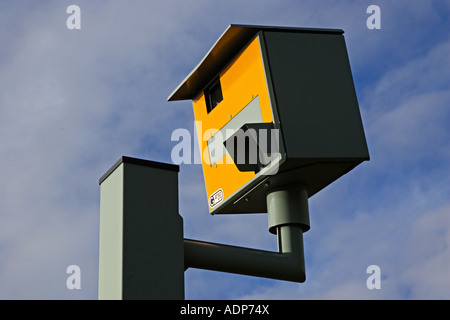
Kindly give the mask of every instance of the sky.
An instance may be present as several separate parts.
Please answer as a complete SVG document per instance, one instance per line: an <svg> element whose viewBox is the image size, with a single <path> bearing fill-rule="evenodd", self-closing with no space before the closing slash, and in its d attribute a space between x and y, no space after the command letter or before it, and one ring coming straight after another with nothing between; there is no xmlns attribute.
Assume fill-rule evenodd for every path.
<svg viewBox="0 0 450 320"><path fill-rule="evenodd" d="M362 164L309 199L311 229L304 234L306 282L297 283L194 269L185 271L185 299L450 299L450 5L450 1L336 1L252 0L84 1L20 1L0 1L0 228L0 299L97 299L100 185L97 180L123 155L172 164L171 151L176 144L170 137L174 129L183 128L193 133L194 123L191 101L167 102L167 98L196 65L230 24L245 24L343 29L371 160ZM276 237L268 232L267 215L209 215L201 166L197 164L181 164L179 176L179 205L184 224L184 236L188 238L276 251ZM81 289L68 289L67 266L79 265ZM67 8L74 4L80 7L80 29L69 29ZM379 266L381 288L369 290L367 268L372 265ZM366 12L370 4L380 7L380 29L369 29L366 23L372 14Z"/></svg>

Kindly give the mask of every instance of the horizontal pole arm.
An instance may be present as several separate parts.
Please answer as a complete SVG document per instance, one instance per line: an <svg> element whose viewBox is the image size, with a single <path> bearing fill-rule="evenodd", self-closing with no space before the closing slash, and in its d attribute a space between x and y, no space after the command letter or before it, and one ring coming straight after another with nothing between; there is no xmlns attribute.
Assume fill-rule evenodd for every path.
<svg viewBox="0 0 450 320"><path fill-rule="evenodd" d="M297 282L305 282L305 273L303 252L295 252L281 253L241 247L214 243L200 241L188 239L184 239L185 270L190 267L195 268L254 276L282 280Z"/></svg>
<svg viewBox="0 0 450 320"><path fill-rule="evenodd" d="M299 183L295 183L271 189L266 196L269 224L269 232L277 234L279 252L274 252L235 246L200 241L188 239L184 239L184 256L185 270L191 267L195 268L254 276L297 282L304 282L306 278L305 273L305 267L303 241L303 233L309 229L308 197L306 188Z"/></svg>

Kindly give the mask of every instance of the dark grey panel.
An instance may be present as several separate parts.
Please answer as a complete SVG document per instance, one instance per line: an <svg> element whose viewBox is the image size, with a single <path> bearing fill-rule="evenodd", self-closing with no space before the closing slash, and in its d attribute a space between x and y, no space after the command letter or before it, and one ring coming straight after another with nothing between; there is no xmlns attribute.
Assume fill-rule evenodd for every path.
<svg viewBox="0 0 450 320"><path fill-rule="evenodd" d="M327 33L285 33L265 31L264 36L273 88L287 154L287 158L322 159L332 158L339 159L351 158L368 160L369 156L351 72L343 35Z"/></svg>
<svg viewBox="0 0 450 320"><path fill-rule="evenodd" d="M147 162L143 162L144 165L128 162L124 164L124 174L123 191L124 195L123 226L123 299L184 299L184 264L183 221L178 212L178 172L158 167L146 166Z"/></svg>

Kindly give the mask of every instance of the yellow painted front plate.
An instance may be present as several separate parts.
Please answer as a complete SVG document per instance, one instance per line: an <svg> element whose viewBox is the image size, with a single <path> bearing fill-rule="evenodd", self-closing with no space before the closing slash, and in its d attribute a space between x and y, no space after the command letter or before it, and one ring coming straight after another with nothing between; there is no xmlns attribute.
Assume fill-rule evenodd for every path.
<svg viewBox="0 0 450 320"><path fill-rule="evenodd" d="M200 94L193 102L194 113L199 144L202 156L202 162L205 184L208 200L217 190L222 190L223 194L219 195L218 201L222 202L255 177L255 172L243 172L239 171L228 152L215 166L210 164L207 141L258 95L263 122L273 122L273 117L262 58L259 36L257 35L239 55L232 60L219 76L222 89L223 100L208 114L207 110L204 93ZM211 212L212 207L208 205Z"/></svg>

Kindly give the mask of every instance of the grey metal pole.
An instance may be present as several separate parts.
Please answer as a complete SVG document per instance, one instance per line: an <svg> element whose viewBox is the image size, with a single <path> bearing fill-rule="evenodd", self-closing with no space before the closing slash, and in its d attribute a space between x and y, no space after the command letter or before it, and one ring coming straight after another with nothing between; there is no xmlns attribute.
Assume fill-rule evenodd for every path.
<svg viewBox="0 0 450 320"><path fill-rule="evenodd" d="M189 267L248 275L297 282L305 282L305 269L303 243L303 232L309 230L308 196L305 187L299 184L294 184L271 190L266 197L270 232L277 233L279 252L274 252L193 240L189 239L184 239L185 269Z"/></svg>
<svg viewBox="0 0 450 320"><path fill-rule="evenodd" d="M107 300L124 299L184 299L184 268L183 221L178 212L178 175L179 167L174 165L127 157L122 157L100 180L100 230L98 298Z"/></svg>

